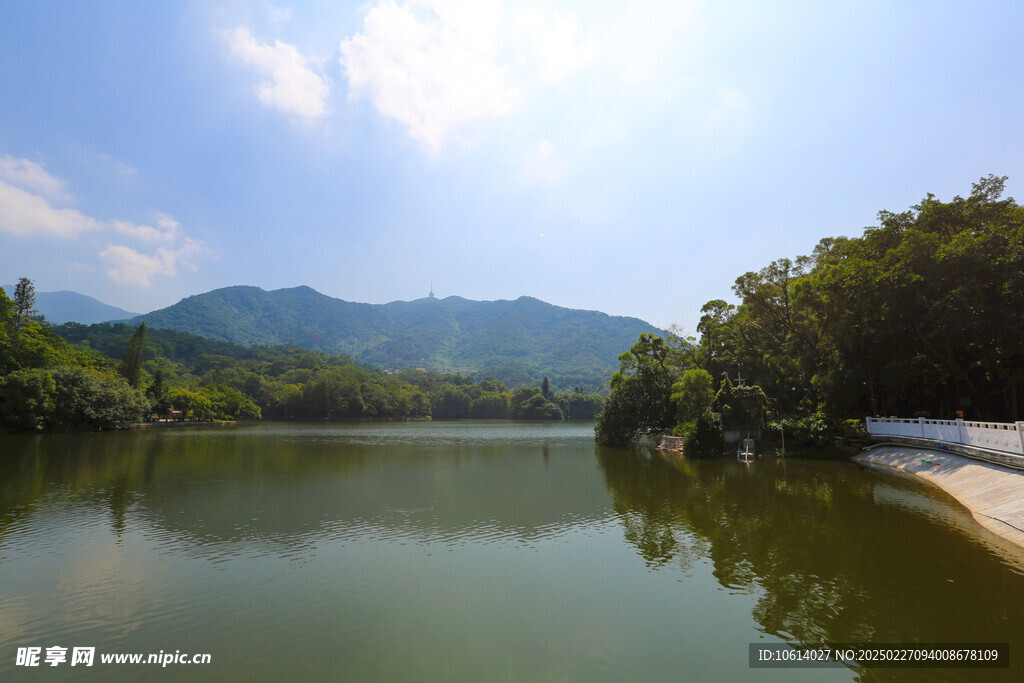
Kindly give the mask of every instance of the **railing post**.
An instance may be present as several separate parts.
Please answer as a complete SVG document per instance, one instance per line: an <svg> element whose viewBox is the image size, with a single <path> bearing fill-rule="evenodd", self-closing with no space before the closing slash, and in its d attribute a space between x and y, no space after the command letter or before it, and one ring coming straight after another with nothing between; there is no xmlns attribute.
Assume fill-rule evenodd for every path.
<svg viewBox="0 0 1024 683"><path fill-rule="evenodd" d="M959 437L958 439L958 443L965 444L964 437L964 420L961 418L957 418L956 421L958 429L958 433Z"/></svg>
<svg viewBox="0 0 1024 683"><path fill-rule="evenodd" d="M1024 421L1017 421L1016 425L1019 437L1021 442L1021 454L1024 455Z"/></svg>
<svg viewBox="0 0 1024 683"><path fill-rule="evenodd" d="M918 420L922 438L927 438L925 434L925 417L919 417Z"/></svg>

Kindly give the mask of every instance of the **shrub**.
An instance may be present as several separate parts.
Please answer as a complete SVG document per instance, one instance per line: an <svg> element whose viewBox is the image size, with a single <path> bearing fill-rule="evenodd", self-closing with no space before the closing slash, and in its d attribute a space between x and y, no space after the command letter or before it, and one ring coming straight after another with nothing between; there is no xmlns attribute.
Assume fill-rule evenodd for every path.
<svg viewBox="0 0 1024 683"><path fill-rule="evenodd" d="M43 427L53 408L53 395L55 387L52 375L45 369L16 370L5 377L0 377L0 424L5 424L20 430L35 430Z"/></svg>
<svg viewBox="0 0 1024 683"><path fill-rule="evenodd" d="M820 410L801 416L785 418L769 423L768 432L777 437L784 431L787 444L799 447L823 448L833 444L836 436L840 433L841 427L832 417Z"/></svg>
<svg viewBox="0 0 1024 683"><path fill-rule="evenodd" d="M715 457L722 454L723 446L723 433L721 415L710 411L705 411L698 418L685 436L684 445L684 452L687 456L700 458L705 457Z"/></svg>

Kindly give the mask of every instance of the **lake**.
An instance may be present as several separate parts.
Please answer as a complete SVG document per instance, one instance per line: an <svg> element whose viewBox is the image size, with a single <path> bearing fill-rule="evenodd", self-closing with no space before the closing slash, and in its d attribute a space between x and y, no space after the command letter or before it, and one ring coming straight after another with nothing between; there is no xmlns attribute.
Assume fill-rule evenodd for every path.
<svg viewBox="0 0 1024 683"><path fill-rule="evenodd" d="M372 424L281 424L0 437L0 679L429 680L935 680L1020 680L1024 647L1024 552L984 531L954 499L915 480L866 471L845 460L699 461L595 446L591 424L464 421ZM749 669L748 643L799 642L1009 642L1011 670ZM210 653L210 664L102 664L103 653L174 653ZM18 647L69 647L68 662L34 668L15 665ZM95 647L95 665L70 667L72 647Z"/></svg>

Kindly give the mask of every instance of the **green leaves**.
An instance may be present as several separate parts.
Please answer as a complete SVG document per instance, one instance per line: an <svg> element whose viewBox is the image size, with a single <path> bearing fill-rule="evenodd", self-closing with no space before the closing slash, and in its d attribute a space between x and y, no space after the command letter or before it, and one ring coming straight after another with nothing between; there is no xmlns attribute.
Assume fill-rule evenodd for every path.
<svg viewBox="0 0 1024 683"><path fill-rule="evenodd" d="M121 373L128 381L133 388L138 388L140 383L142 366L145 350L145 343L147 332L145 323L141 323L129 342L128 347L122 360L121 367Z"/></svg>
<svg viewBox="0 0 1024 683"><path fill-rule="evenodd" d="M977 416L1018 420L1021 414L1017 396L1024 374L1024 213L1012 199L1000 199L1005 179L990 175L974 185L970 197L943 202L929 195L916 206L902 212L880 211L878 226L867 228L860 238L823 238L810 258L782 259L738 278L733 290L743 303L730 315L719 299L708 303L699 330L703 334L700 344L718 362L739 364L750 381L761 385L788 410L814 411L819 404L836 414L911 414L919 411L951 416L968 399Z"/></svg>
<svg viewBox="0 0 1024 683"><path fill-rule="evenodd" d="M683 373L682 378L672 386L671 400L675 403L679 422L692 422L709 409L715 396L713 379L710 373L702 369L690 369Z"/></svg>
<svg viewBox="0 0 1024 683"><path fill-rule="evenodd" d="M781 412L799 416L793 427L798 438L817 444L827 443L836 427L834 416L925 413L952 417L958 410L987 419L1021 420L1024 384L1024 209L1011 199L1000 199L1006 179L989 175L974 185L970 197L943 202L931 195L904 212L880 211L877 226L866 229L861 237L822 238L811 256L779 260L737 278L733 290L742 302L736 307L719 298L703 306L695 345L680 339L674 348L646 334L619 358L620 368L611 378L612 393L598 421L597 438L604 443L625 443L638 434L667 430L672 421L661 408L669 406L690 435L705 412L708 380L740 372L753 387L724 387L714 402L725 429L759 424L767 392ZM678 377L684 363L705 367L707 377L692 369Z"/></svg>
<svg viewBox="0 0 1024 683"><path fill-rule="evenodd" d="M100 373L84 368L72 366L63 366L51 370L54 382L54 409L48 418L49 426L58 430L94 429L142 419L149 409L149 403L143 395L129 386L124 378Z"/></svg>
<svg viewBox="0 0 1024 683"><path fill-rule="evenodd" d="M599 442L611 445L623 445L638 435L666 431L675 423L675 410L671 398L673 385L679 377L681 357L678 350L664 339L649 333L642 334L628 352L619 356L620 369L611 379L612 392L598 417L595 434Z"/></svg>
<svg viewBox="0 0 1024 683"><path fill-rule="evenodd" d="M5 423L19 430L35 430L44 428L52 412L55 386L52 375L45 369L29 369L15 371L0 379L0 423Z"/></svg>

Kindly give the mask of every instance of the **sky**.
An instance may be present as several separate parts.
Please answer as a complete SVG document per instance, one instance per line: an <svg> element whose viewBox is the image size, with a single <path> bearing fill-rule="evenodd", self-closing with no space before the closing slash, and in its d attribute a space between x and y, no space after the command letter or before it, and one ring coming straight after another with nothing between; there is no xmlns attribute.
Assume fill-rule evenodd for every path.
<svg viewBox="0 0 1024 683"><path fill-rule="evenodd" d="M557 305L638 317L665 329L674 323L692 335L706 300L728 299L737 275L810 252L821 237L861 234L881 210L905 211L930 193L948 201L988 174L1009 176L1006 195L1024 195L1024 2L762 2L577 2L394 0L359 2L61 2L8 0L0 8L0 285L28 276L40 291L73 290L133 312L147 312L212 289L239 284L271 289L306 285L344 300L377 303L435 295L487 300L533 296Z"/></svg>

